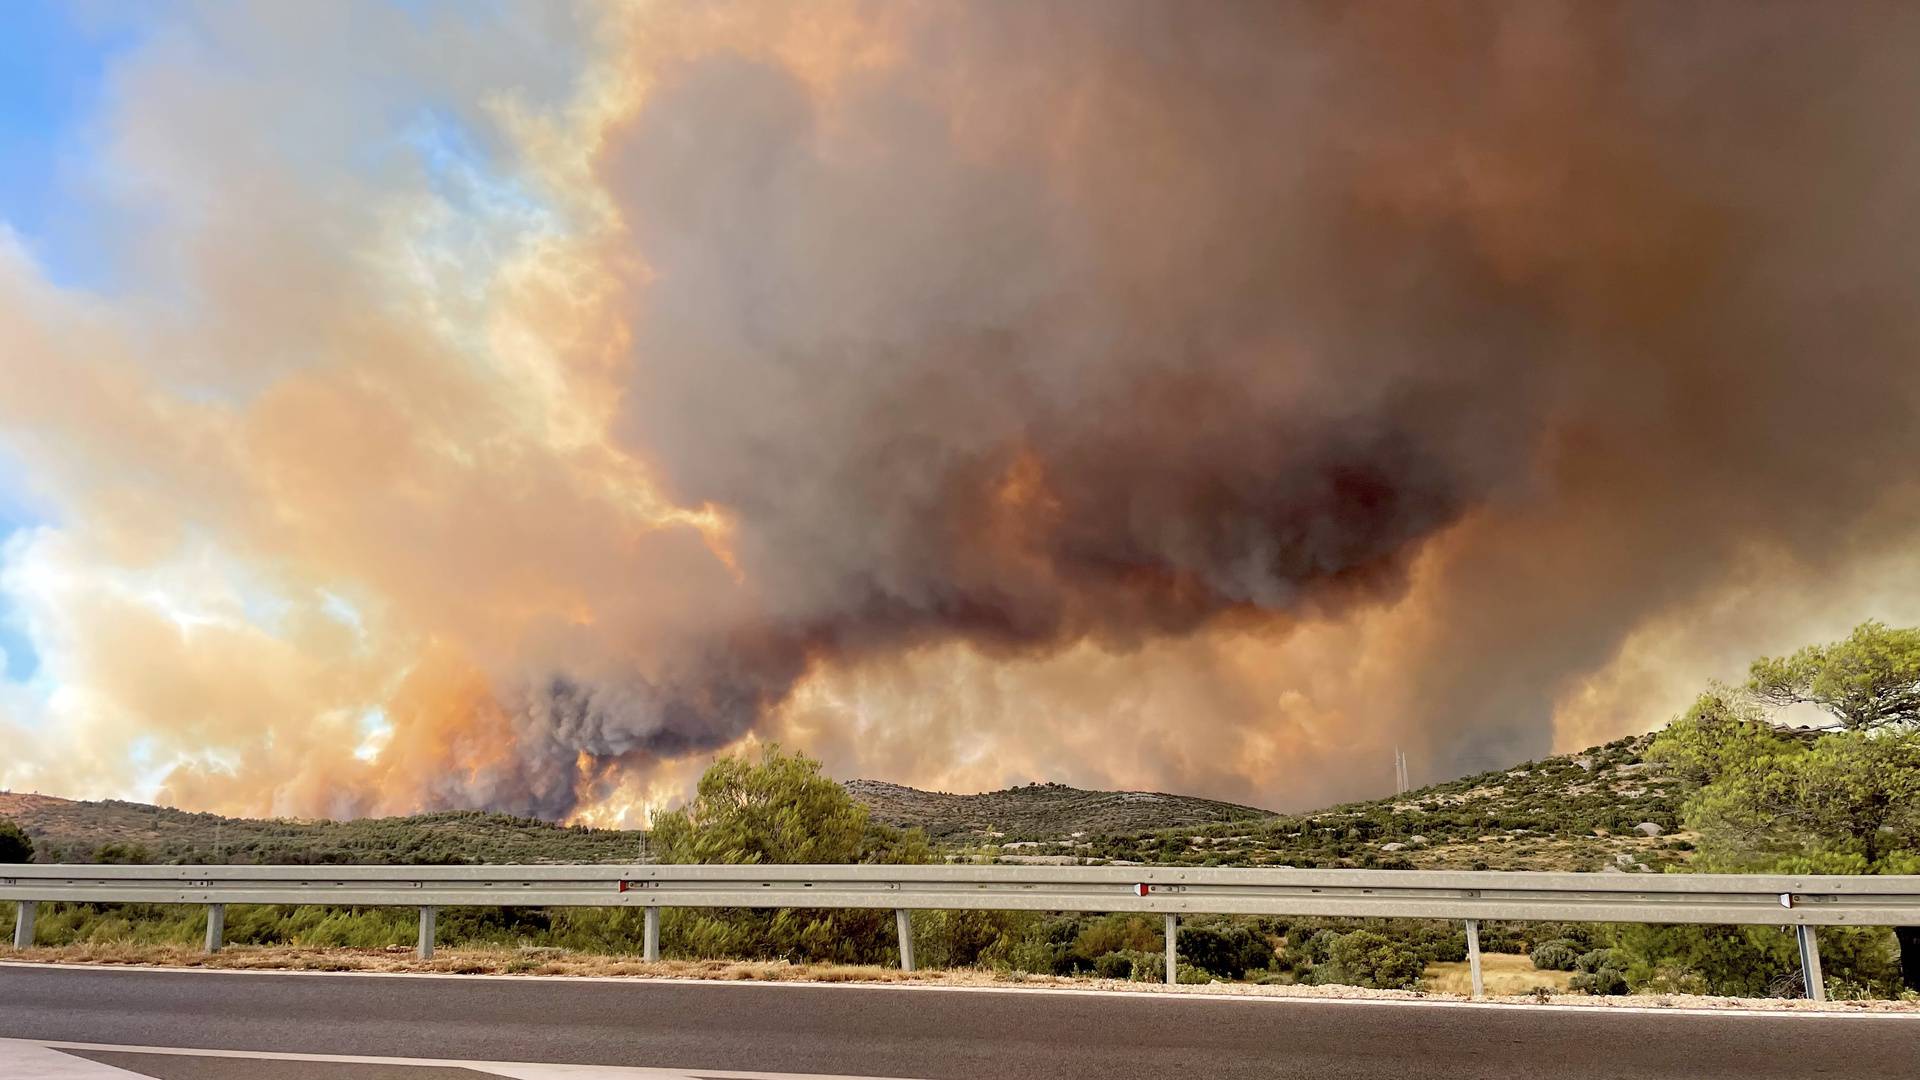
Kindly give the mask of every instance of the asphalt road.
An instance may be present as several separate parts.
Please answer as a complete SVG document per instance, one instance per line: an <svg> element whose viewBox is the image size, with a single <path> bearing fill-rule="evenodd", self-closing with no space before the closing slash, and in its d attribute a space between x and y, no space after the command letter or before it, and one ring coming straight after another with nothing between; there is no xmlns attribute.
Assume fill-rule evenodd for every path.
<svg viewBox="0 0 1920 1080"><path fill-rule="evenodd" d="M1428 1007L1275 1000L835 986L450 979L41 968L0 965L0 1037L127 1045L472 1060L519 1061L958 1080L1145 1077L1371 1079L1384 1078L1671 1078L1745 1080L1832 1075L1857 1080L1920 1077L1920 1018L1665 1014L1552 1008Z"/></svg>

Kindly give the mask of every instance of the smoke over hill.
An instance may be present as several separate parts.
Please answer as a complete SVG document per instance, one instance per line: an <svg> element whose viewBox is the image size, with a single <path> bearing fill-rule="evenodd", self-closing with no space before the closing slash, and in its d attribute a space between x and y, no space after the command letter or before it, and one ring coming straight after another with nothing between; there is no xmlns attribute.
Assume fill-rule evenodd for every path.
<svg viewBox="0 0 1920 1080"><path fill-rule="evenodd" d="M0 410L68 516L11 557L60 679L86 689L52 722L159 740L169 798L195 805L361 812L466 805L607 820L672 795L707 753L753 738L784 738L853 771L939 787L987 787L1042 775L1291 806L1378 790L1393 745L1439 776L1657 722L1673 691L1830 615L1787 598L1748 619L1752 585L1870 598L1909 565L1920 497L1895 465L1911 455L1919 370L1913 285L1920 20L1899 6L1035 4L714 6L537 19L524 38L588 73L485 54L343 102L350 115L382 116L390 94L434 99L483 145L451 165L367 167L349 140L308 142L300 167L243 136L282 124L300 89L383 69L346 28L308 27L292 84L235 105L225 129L184 131L166 102L221 100L227 85L159 50L133 66L110 126L174 255L187 295L158 316L146 296L74 297L16 258L0 285L0 368L18 388ZM150 576L221 598L208 624L138 609ZM294 29L267 21L202 30L242 56L278 56ZM128 783L131 765L47 759L22 777ZM89 567L126 588L97 597Z"/></svg>

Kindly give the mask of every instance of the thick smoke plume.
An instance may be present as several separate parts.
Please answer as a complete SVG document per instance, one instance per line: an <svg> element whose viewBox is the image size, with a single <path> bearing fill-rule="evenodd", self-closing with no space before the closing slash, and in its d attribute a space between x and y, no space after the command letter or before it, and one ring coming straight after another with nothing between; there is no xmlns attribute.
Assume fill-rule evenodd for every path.
<svg viewBox="0 0 1920 1080"><path fill-rule="evenodd" d="M523 29L546 53L586 58L577 84L528 84L505 57L409 89L467 102L520 196L448 200L407 170L370 179L407 228L258 148L202 132L220 169L185 180L263 203L195 213L295 222L318 206L339 217L312 236L179 216L198 308L156 346L212 369L143 370L142 341L109 340L76 378L49 328L70 317L112 340L153 314L143 306L65 295L18 270L0 370L17 369L21 454L57 475L48 497L125 513L41 535L19 560L148 568L199 548L309 605L321 590L354 608L352 641L315 645L282 628L286 682L239 695L207 641L166 644L198 656L205 677L114 678L106 645L75 644L69 677L107 703L86 723L164 728L189 749L166 782L180 802L352 813L469 803L598 820L670 795L707 754L749 738L784 738L849 771L957 788L1037 778L1183 788L1281 806L1380 790L1394 745L1429 779L1655 725L1688 688L1747 656L1871 615L1900 619L1920 496L1907 476L1920 389L1920 309L1914 296L1920 19L1901 5L1120 3L653 6ZM303 273L258 316L248 266L276 259ZM130 96L125 154L150 173L161 143ZM498 233L446 256L448 216ZM376 707L389 731L353 754L357 716ZM288 28L237 31L245 48L268 49ZM270 99L233 129L281 122ZM125 550L154 521L177 534ZM156 57L144 77L187 80Z"/></svg>

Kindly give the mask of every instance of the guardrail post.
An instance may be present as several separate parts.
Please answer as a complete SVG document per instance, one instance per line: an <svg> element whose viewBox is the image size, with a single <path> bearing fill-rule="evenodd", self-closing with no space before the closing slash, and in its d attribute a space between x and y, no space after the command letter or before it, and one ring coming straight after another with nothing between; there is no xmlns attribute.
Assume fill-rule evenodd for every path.
<svg viewBox="0 0 1920 1080"><path fill-rule="evenodd" d="M1176 942L1178 919L1177 915L1169 913L1165 915L1165 976L1167 985L1177 984L1177 946Z"/></svg>
<svg viewBox="0 0 1920 1080"><path fill-rule="evenodd" d="M1804 984L1808 998L1817 1002L1825 1001L1826 997L1818 945L1813 926L1805 924L1795 925Z"/></svg>
<svg viewBox="0 0 1920 1080"><path fill-rule="evenodd" d="M1470 964L1471 994L1474 999L1484 998L1484 993L1479 934L1479 924L1477 920L1465 920L1468 959Z"/></svg>
<svg viewBox="0 0 1920 1080"><path fill-rule="evenodd" d="M37 909L37 901L24 900L17 903L16 924L13 943L15 949L24 949L32 946L34 938L34 926Z"/></svg>
<svg viewBox="0 0 1920 1080"><path fill-rule="evenodd" d="M915 969L910 912L906 909L895 909L899 946L900 965L902 972L911 972Z"/></svg>
<svg viewBox="0 0 1920 1080"><path fill-rule="evenodd" d="M421 906L419 910L418 925L417 955L421 960L429 959L433 956L435 944L435 934L437 918L437 908L432 906Z"/></svg>
<svg viewBox="0 0 1920 1080"><path fill-rule="evenodd" d="M207 904L207 921L205 943L205 951L210 954L217 953L223 945L226 904L221 903Z"/></svg>
<svg viewBox="0 0 1920 1080"><path fill-rule="evenodd" d="M660 958L660 909L656 907L649 907L644 910L643 945L643 959L648 963L658 962Z"/></svg>

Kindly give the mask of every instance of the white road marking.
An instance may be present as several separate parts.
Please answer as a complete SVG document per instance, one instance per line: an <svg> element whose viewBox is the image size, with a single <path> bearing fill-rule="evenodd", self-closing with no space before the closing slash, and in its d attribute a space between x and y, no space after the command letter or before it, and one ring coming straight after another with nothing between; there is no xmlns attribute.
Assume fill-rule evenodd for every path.
<svg viewBox="0 0 1920 1080"><path fill-rule="evenodd" d="M1387 998L1207 992L1201 989L1174 990L1154 989L1127 990L1015 984L983 986L912 982L827 982L759 980L720 980L685 977L541 975L425 972L317 971L128 965L63 964L0 960L0 968L14 967L79 972L161 973L209 975L512 981L527 983L588 983L636 986L659 985L749 988L782 988L831 992L860 989L917 992L1066 995L1122 998L1135 1001L1157 997L1193 1002L1406 1007L1523 1011L1544 1015L1560 1013L1720 1017L1842 1019L1920 1022L1920 1012L1828 1009L1769 1009L1738 1007L1698 1007L1473 1001L1459 998Z"/></svg>
<svg viewBox="0 0 1920 1080"><path fill-rule="evenodd" d="M241 1051L138 1045L0 1039L0 1080L129 1080L143 1075L59 1052L63 1050L96 1051L268 1061L295 1061L423 1067L456 1067L521 1080L787 1080L901 1080L905 1078L859 1077L830 1074L803 1074L673 1069L550 1063Z"/></svg>
<svg viewBox="0 0 1920 1080"><path fill-rule="evenodd" d="M152 1080L139 1074L70 1055L44 1045L14 1040L0 1040L0 1080Z"/></svg>

